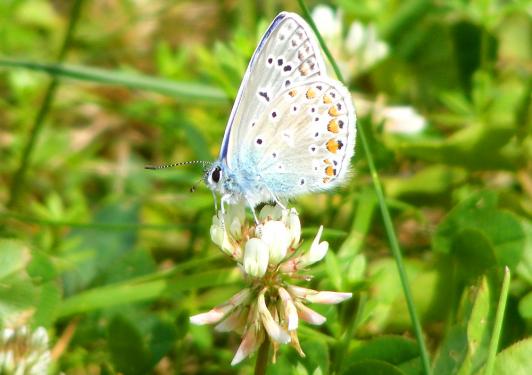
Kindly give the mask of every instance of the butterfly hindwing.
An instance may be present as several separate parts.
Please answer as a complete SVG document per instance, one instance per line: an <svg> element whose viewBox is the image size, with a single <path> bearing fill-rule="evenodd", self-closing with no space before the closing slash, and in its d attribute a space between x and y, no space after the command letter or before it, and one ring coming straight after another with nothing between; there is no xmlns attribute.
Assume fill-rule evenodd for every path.
<svg viewBox="0 0 532 375"><path fill-rule="evenodd" d="M318 42L306 22L296 14L283 12L276 17L266 32L254 53L244 77L228 123L222 145L221 158L226 158L227 164L231 167L233 155L238 152L238 144L246 135L250 128L256 124L260 115L271 105L271 101L282 91L289 87L310 79L325 75L325 64L321 55Z"/></svg>
<svg viewBox="0 0 532 375"><path fill-rule="evenodd" d="M277 197L286 198L309 192L332 188L346 179L349 170L350 160L353 155L356 132L355 123L355 113L349 92L337 81L323 77L296 84L277 95L259 117L255 125L239 142L240 151L235 161L235 168L248 175L253 175L253 168L261 183L268 187L269 191Z"/></svg>

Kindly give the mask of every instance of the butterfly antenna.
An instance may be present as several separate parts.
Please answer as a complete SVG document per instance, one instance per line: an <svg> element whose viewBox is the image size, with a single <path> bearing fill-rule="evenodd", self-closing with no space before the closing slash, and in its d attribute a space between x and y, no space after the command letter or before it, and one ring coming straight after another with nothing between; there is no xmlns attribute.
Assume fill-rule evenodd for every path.
<svg viewBox="0 0 532 375"><path fill-rule="evenodd" d="M207 165L211 164L211 162L203 161L186 161L184 162L180 162L167 164L159 165L149 165L145 166L145 169L154 170L170 168L178 166L197 164Z"/></svg>

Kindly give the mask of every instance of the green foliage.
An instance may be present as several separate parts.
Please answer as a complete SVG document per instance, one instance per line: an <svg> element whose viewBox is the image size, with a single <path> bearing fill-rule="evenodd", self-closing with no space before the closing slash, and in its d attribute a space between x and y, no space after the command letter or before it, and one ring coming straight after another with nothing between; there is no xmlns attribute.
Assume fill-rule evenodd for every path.
<svg viewBox="0 0 532 375"><path fill-rule="evenodd" d="M242 287L241 275L213 244L208 233L213 213L212 195L201 184L193 195L188 192L203 174L197 166L157 172L145 171L143 165L174 161L211 160L217 155L232 102L258 38L279 9L295 11L293 2L177 2L158 0L147 2L83 2L62 63L57 60L72 20L72 3L40 0L0 0L0 327L46 327L55 350L53 373L155 374L188 373L252 373L254 358L232 368L229 363L241 340L238 336L188 324L190 316L224 302ZM367 158L372 155L383 186L384 197L403 255L414 307L419 315L434 374L528 374L532 372L532 220L531 25L527 1L423 1L386 2L338 0L331 3L341 11L342 31L336 42L348 36L351 22L370 23L389 48L388 54L365 71L345 71L369 149L358 139L352 180L338 191L297 198L293 203L301 215L305 249L321 224L331 249L323 263L311 269L309 287L353 292L353 299L341 305L316 307L328 322L317 328L302 324L298 332L306 358L283 346L267 373L320 374L424 374L423 363L388 238ZM426 121L420 131L392 131L384 112L392 106L410 107ZM340 47L328 46L342 69L350 64L345 60L350 41ZM48 107L42 103L51 77L58 81ZM506 265L513 275L508 289L503 286ZM409 118L405 128L410 130L415 118ZM318 2L308 2L311 12ZM27 166L20 167L27 152Z"/></svg>

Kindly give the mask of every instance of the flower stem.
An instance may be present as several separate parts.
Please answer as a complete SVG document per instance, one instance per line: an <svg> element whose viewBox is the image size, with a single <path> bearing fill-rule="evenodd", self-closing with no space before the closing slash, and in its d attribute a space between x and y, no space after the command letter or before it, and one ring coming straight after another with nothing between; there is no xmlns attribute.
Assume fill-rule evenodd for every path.
<svg viewBox="0 0 532 375"><path fill-rule="evenodd" d="M269 336L265 335L266 336L258 351L257 357L256 361L254 374L257 375L265 375L268 363L269 355L270 342L268 337Z"/></svg>

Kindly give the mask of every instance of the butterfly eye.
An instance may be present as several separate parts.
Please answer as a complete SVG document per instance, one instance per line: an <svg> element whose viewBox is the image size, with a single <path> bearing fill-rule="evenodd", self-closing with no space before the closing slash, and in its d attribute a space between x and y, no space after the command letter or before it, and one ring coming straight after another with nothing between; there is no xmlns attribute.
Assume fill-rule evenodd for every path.
<svg viewBox="0 0 532 375"><path fill-rule="evenodd" d="M213 182L218 183L220 179L221 175L221 169L220 167L216 167L213 171L211 175Z"/></svg>

